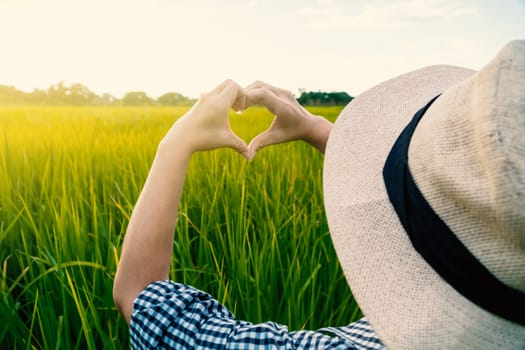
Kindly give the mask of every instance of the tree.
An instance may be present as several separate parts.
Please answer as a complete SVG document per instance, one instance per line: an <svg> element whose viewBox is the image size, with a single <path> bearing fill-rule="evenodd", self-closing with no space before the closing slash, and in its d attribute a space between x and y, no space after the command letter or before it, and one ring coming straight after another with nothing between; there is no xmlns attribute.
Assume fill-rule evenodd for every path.
<svg viewBox="0 0 525 350"><path fill-rule="evenodd" d="M303 90L300 96L297 100L301 105L319 106L334 105L345 105L351 101L354 98L345 92L307 92Z"/></svg>
<svg viewBox="0 0 525 350"><path fill-rule="evenodd" d="M94 104L96 101L98 96L94 93L90 91L87 87L79 83L75 83L66 89L66 95L64 99L66 104L77 105Z"/></svg>
<svg viewBox="0 0 525 350"><path fill-rule="evenodd" d="M23 92L16 89L15 87L3 85L0 85L0 104L19 104L24 103L27 97L27 94Z"/></svg>
<svg viewBox="0 0 525 350"><path fill-rule="evenodd" d="M154 100L148 96L145 92L139 91L132 91L134 92L129 92L125 94L125 95L122 99L122 104L127 105L146 105L153 104Z"/></svg>
<svg viewBox="0 0 525 350"><path fill-rule="evenodd" d="M191 99L179 93L173 92L169 92L164 94L157 99L157 103L161 105L190 105L194 103L196 101L193 99Z"/></svg>
<svg viewBox="0 0 525 350"><path fill-rule="evenodd" d="M151 98L143 91L134 91L126 93L121 100L107 93L99 95L89 90L88 86L78 83L68 83L64 81L60 81L46 89L36 89L29 93L18 90L14 86L0 85L0 105L18 105L22 104L37 105L134 105L138 106L151 105L162 105L171 106L175 105L186 106L194 104L196 100L188 97L176 92L169 92L162 95L155 100ZM314 92L308 92L304 89L300 89L300 97L296 100L302 105L318 106L341 105L346 105L354 98L345 92L324 92L320 91Z"/></svg>
<svg viewBox="0 0 525 350"><path fill-rule="evenodd" d="M104 93L96 100L98 100L98 104L103 105L109 105L116 104L120 101L109 93Z"/></svg>

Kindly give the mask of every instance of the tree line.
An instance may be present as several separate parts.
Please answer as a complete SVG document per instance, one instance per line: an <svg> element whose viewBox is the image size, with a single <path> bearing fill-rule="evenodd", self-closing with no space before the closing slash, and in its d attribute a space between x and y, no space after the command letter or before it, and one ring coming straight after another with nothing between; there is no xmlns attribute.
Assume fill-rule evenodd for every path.
<svg viewBox="0 0 525 350"><path fill-rule="evenodd" d="M79 83L67 84L64 82L60 82L51 86L47 89L36 89L31 92L26 92L19 90L12 86L0 85L0 105L116 105L134 106L155 105L167 105L190 106L197 100L188 97L176 92L168 92L155 99L150 97L144 91L134 91L128 92L120 99L107 93L99 95L91 91L88 87ZM307 92L301 89L299 98L296 99L301 105L314 106L345 105L354 98L345 92Z"/></svg>
<svg viewBox="0 0 525 350"><path fill-rule="evenodd" d="M347 104L354 98L345 92L321 92L323 91L312 92L300 91L301 93L297 100L301 105L314 106L322 106L345 105Z"/></svg>
<svg viewBox="0 0 525 350"><path fill-rule="evenodd" d="M47 89L36 89L31 92L24 92L19 90L12 86L0 85L0 105L106 105L192 105L196 100L185 96L176 92L169 92L164 94L156 99L152 98L142 91L136 91L128 92L120 99L107 93L99 95L91 91L88 87L79 83L67 84L63 81L51 86Z"/></svg>

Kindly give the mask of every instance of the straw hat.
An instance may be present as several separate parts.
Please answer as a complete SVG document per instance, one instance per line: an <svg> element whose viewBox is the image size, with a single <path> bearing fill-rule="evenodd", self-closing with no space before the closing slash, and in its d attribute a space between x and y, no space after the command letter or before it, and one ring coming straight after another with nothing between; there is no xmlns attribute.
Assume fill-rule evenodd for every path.
<svg viewBox="0 0 525 350"><path fill-rule="evenodd" d="M376 86L354 99L342 112L335 124L327 144L324 169L324 194L327 216L332 239L349 285L364 314L387 348L396 349L525 349L525 45L525 41L514 41L505 46L495 58L479 72L453 66L432 66L399 76ZM411 138L409 129L399 136L418 111L440 93L436 101L417 114L422 117Z"/></svg>

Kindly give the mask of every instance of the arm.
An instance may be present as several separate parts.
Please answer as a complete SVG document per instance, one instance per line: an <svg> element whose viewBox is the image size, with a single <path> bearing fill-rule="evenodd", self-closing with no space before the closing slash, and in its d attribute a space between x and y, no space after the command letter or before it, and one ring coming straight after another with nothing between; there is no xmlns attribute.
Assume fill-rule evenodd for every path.
<svg viewBox="0 0 525 350"><path fill-rule="evenodd" d="M144 186L132 214L125 237L120 261L115 278L113 294L115 304L129 325L134 299L150 282L168 279L177 212L189 160L194 152L216 149L222 147L231 147L248 158L249 154L248 146L231 131L227 117L230 107L242 92L241 88L234 81L227 80L209 93L204 95L188 113L177 121L168 132L159 145L156 156Z"/></svg>
<svg viewBox="0 0 525 350"><path fill-rule="evenodd" d="M290 91L275 87L263 82L257 81L246 88L243 96L234 104L233 108L241 110L255 104L261 104L265 106L276 116L270 127L265 131L252 140L249 146L252 156L260 149L268 145L282 143L290 141L301 140L306 141L323 153L332 127L332 123L323 117L314 115L309 112L300 105Z"/></svg>

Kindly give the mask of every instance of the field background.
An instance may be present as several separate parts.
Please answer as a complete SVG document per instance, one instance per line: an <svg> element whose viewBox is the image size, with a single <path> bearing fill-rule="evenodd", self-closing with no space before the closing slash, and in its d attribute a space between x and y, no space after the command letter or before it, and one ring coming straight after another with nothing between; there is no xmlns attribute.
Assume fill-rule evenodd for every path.
<svg viewBox="0 0 525 350"><path fill-rule="evenodd" d="M0 107L0 326L0 349L127 349L129 345L127 326L112 305L112 284L128 219L145 179L159 141L174 121L186 111L187 107ZM229 307L238 318L256 322L271 320L288 325L290 329L314 329L329 325L344 325L360 317L360 312L352 298L343 276L330 240L322 200L322 155L301 141L262 149L251 163L231 150L221 150L194 155L188 170L173 249L171 278L204 289ZM234 131L248 141L271 123L272 115L262 108L252 108L239 115L232 113L230 120ZM334 121L342 107L318 107L311 111Z"/></svg>

